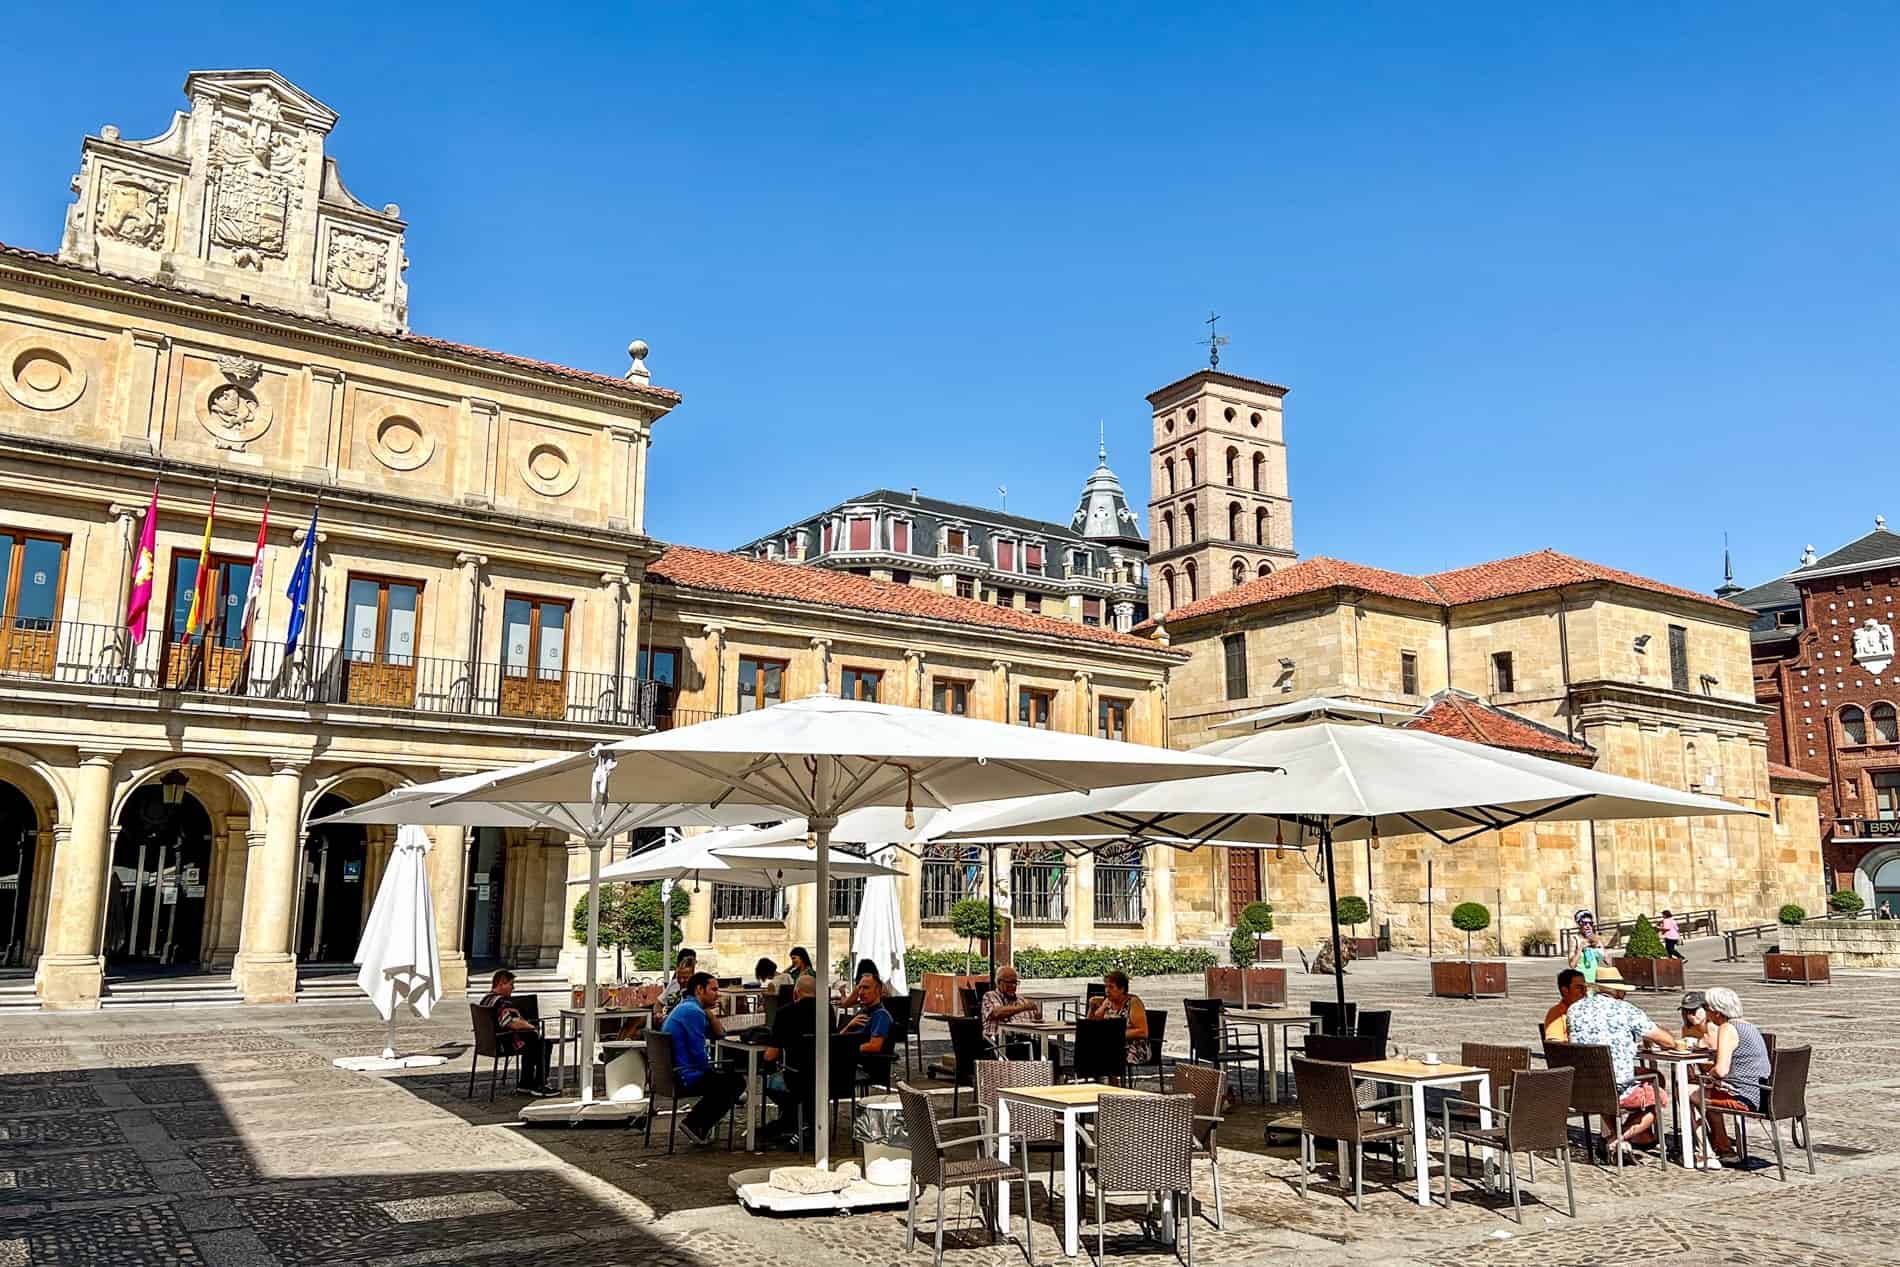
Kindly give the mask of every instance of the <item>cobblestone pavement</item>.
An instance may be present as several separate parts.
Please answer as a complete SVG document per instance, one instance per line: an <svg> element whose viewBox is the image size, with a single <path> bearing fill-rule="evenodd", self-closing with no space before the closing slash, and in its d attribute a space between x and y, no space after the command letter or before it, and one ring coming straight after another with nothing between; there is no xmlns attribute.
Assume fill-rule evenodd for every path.
<svg viewBox="0 0 1900 1267"><path fill-rule="evenodd" d="M522 1100L505 1092L489 1105L484 1076L468 1101L467 1013L456 1003L399 1030L404 1051L441 1050L451 1064L390 1077L342 1073L331 1058L380 1048L382 1031L364 1004L13 1017L0 1041L0 1267L300 1264L495 1264L550 1260L596 1267L818 1267L831 1263L882 1264L903 1260L902 1212L778 1219L750 1216L733 1204L725 1178L734 1168L785 1161L686 1146L673 1158L624 1128L523 1128L512 1120ZM1198 1223L1194 1251L1204 1264L1255 1263L1292 1255L1304 1264L1376 1262L1461 1267L1586 1264L1829 1264L1852 1267L1895 1261L1900 1212L1900 973L1843 973L1831 987L1767 986L1743 965L1714 965L1697 946L1689 981L1738 987L1753 1017L1785 1042L1816 1046L1810 1101L1820 1174L1810 1177L1792 1149L1789 1179L1780 1183L1771 1160L1740 1171L1694 1173L1652 1158L1618 1176L1576 1155L1579 1218L1565 1216L1558 1168L1540 1164L1528 1188L1525 1226L1510 1222L1508 1202L1461 1188L1451 1206L1418 1207L1386 1184L1383 1162L1369 1165L1367 1211L1353 1213L1328 1174L1303 1201L1294 1187L1290 1136L1264 1144L1260 1107L1242 1104L1221 1129L1226 1231ZM1514 997L1476 1002L1429 1000L1423 961L1390 959L1355 965L1348 992L1364 1006L1395 1008L1394 1045L1455 1055L1460 1041L1526 1041L1553 992L1554 962L1513 961ZM1024 1261L1019 1248L988 1245L966 1206L954 1202L946 1259L957 1267L1000 1267ZM1110 1223L1108 1257L1118 1263L1157 1264L1171 1258L1130 1220ZM1060 1263L1053 1207L1037 1183L1037 1262ZM1137 984L1151 1007L1178 1008L1195 983L1173 978ZM1294 1006L1327 992L1321 978L1293 977ZM1673 1019L1673 997L1636 996L1658 1019ZM1204 1166L1198 1194L1212 1197Z"/></svg>

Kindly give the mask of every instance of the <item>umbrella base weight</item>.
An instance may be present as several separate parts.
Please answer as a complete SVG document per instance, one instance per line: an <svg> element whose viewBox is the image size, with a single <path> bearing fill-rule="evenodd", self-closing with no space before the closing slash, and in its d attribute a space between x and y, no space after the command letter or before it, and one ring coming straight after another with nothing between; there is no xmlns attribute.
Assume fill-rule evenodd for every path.
<svg viewBox="0 0 1900 1267"><path fill-rule="evenodd" d="M338 1058L333 1061L334 1067L355 1072L386 1072L443 1065L447 1060L446 1056L414 1055L393 1057L371 1056Z"/></svg>
<svg viewBox="0 0 1900 1267"><path fill-rule="evenodd" d="M609 1122L625 1124L645 1117L647 1106L643 1101L626 1102L599 1100L584 1103L578 1100L542 1101L524 1106L520 1112L521 1121L531 1124L567 1124Z"/></svg>

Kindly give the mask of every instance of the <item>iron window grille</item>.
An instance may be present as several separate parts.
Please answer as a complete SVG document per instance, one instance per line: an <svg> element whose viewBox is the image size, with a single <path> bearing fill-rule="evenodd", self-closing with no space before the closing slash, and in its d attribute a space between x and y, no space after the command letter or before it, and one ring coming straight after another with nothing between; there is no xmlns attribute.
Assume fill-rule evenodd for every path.
<svg viewBox="0 0 1900 1267"><path fill-rule="evenodd" d="M782 889L720 884L714 884L712 894L712 921L716 924L755 923L782 923L785 916L784 893Z"/></svg>
<svg viewBox="0 0 1900 1267"><path fill-rule="evenodd" d="M978 896L983 873L982 849L972 846L934 845L928 847L921 860L920 875L920 920L941 923L948 921L951 909L957 901Z"/></svg>
<svg viewBox="0 0 1900 1267"><path fill-rule="evenodd" d="M1141 926L1145 920L1145 869L1143 852L1137 845L1099 854L1094 870L1094 923L1099 926Z"/></svg>
<svg viewBox="0 0 1900 1267"><path fill-rule="evenodd" d="M1011 910L1016 922L1026 926L1060 926L1067 921L1067 860L1058 847L1018 847L1013 851L1011 879Z"/></svg>

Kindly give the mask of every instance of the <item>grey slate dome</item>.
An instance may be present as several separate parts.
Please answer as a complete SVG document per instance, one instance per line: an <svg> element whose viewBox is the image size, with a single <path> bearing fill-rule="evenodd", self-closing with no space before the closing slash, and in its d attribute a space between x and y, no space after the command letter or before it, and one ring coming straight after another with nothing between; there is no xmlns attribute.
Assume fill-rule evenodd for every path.
<svg viewBox="0 0 1900 1267"><path fill-rule="evenodd" d="M1106 462L1105 442L1098 447L1098 465L1086 482L1078 507L1071 520L1071 528L1084 538L1106 542L1146 543L1139 519L1129 507L1122 484Z"/></svg>

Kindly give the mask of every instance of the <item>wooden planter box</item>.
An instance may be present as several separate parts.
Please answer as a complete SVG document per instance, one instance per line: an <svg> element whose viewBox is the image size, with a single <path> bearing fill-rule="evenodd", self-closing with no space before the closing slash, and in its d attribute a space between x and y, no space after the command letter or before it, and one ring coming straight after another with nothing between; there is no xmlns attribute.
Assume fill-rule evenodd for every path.
<svg viewBox="0 0 1900 1267"><path fill-rule="evenodd" d="M1286 1001L1287 973L1284 968L1256 967L1247 970L1246 987L1246 1001L1248 1005L1282 1004ZM1205 971L1204 985L1207 997L1220 999L1232 1006L1242 1006L1241 969L1234 967L1213 967Z"/></svg>
<svg viewBox="0 0 1900 1267"><path fill-rule="evenodd" d="M1363 960L1377 959L1379 951L1378 937L1353 937L1342 937L1342 941L1350 944L1356 959Z"/></svg>
<svg viewBox="0 0 1900 1267"><path fill-rule="evenodd" d="M1278 937L1263 935L1256 935L1255 962L1279 962L1283 960L1283 940Z"/></svg>
<svg viewBox="0 0 1900 1267"><path fill-rule="evenodd" d="M964 1000L967 991L974 991L977 999L991 987L987 974L957 975L937 973L925 973L922 982L925 1015L941 1017L951 1016L960 1017L967 1015Z"/></svg>
<svg viewBox="0 0 1900 1267"><path fill-rule="evenodd" d="M1430 965L1433 996L1443 997L1474 998L1483 997L1509 997L1506 963L1495 961L1458 961L1433 961Z"/></svg>
<svg viewBox="0 0 1900 1267"><path fill-rule="evenodd" d="M1652 991L1681 991L1684 985L1683 961L1670 958L1653 959L1636 957L1616 957L1611 961L1617 970L1637 988Z"/></svg>
<svg viewBox="0 0 1900 1267"><path fill-rule="evenodd" d="M1825 954L1771 953L1764 956L1764 980L1768 982L1800 983L1809 985L1830 982L1830 961Z"/></svg>

